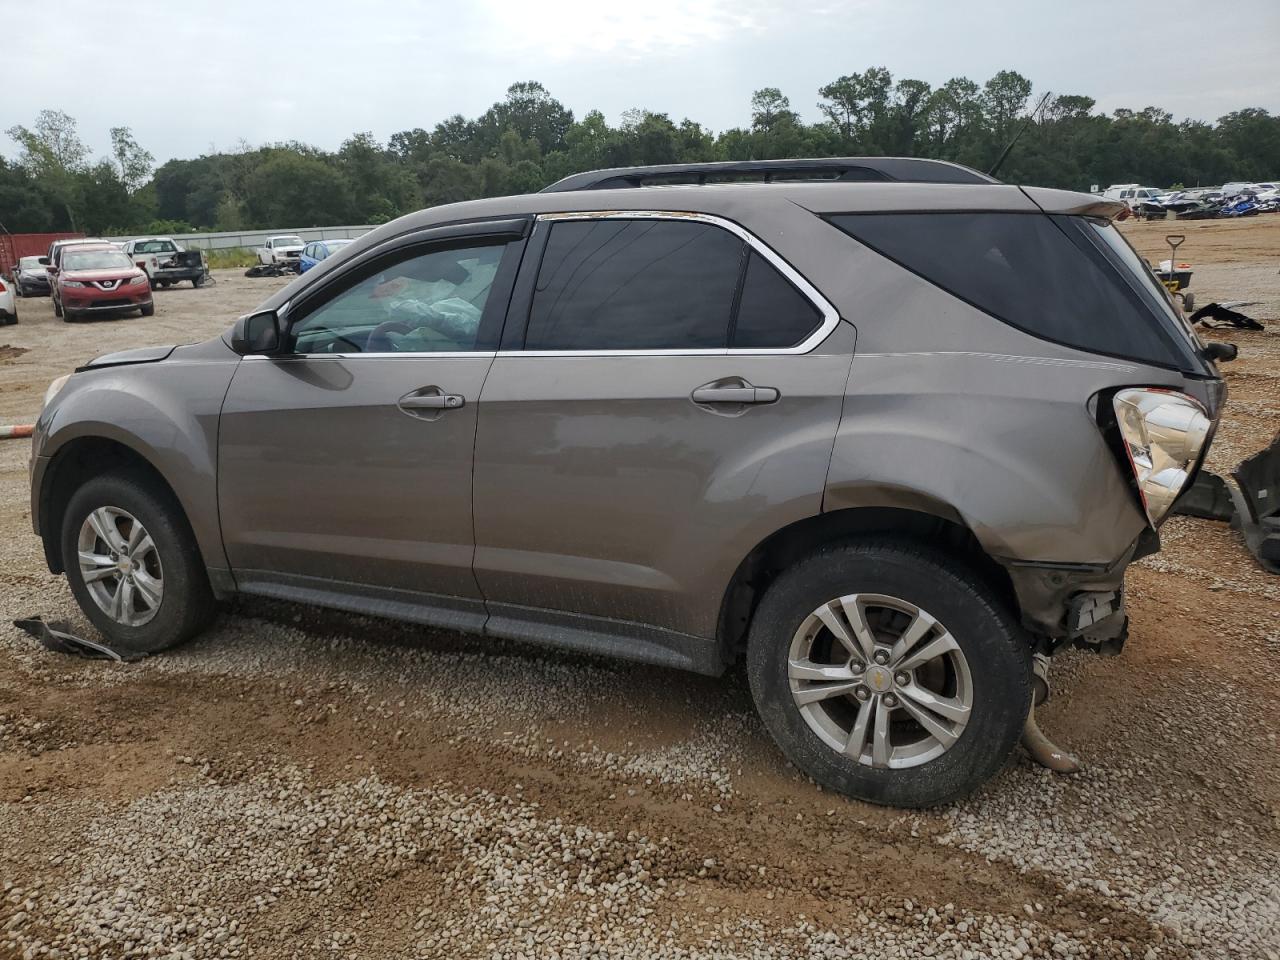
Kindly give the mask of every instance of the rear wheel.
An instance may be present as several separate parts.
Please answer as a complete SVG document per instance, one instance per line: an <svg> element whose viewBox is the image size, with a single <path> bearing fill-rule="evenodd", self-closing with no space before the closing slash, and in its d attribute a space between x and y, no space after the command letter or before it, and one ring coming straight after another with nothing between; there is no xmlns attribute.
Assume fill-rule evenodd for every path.
<svg viewBox="0 0 1280 960"><path fill-rule="evenodd" d="M215 603L194 538L174 497L144 476L121 472L94 477L74 493L64 514L61 541L63 561L72 591L83 612L113 647L130 652L154 652L183 641L204 629L214 618Z"/></svg>
<svg viewBox="0 0 1280 960"><path fill-rule="evenodd" d="M765 725L790 761L822 785L865 801L920 808L955 800L977 788L1000 770L1017 741L1030 708L1030 643L987 586L962 572L947 558L914 544L879 541L823 548L780 576L766 593L753 620L748 643L748 671L753 695Z"/></svg>

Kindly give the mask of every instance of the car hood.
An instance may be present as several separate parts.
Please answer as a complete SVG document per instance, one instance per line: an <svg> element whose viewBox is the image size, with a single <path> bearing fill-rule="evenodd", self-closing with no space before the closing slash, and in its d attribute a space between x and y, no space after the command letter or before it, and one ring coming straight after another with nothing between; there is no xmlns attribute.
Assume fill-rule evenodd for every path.
<svg viewBox="0 0 1280 960"><path fill-rule="evenodd" d="M110 353L96 357L77 369L77 372L85 370L124 365L159 362L167 358L176 348L175 344L166 346L146 347Z"/></svg>
<svg viewBox="0 0 1280 960"><path fill-rule="evenodd" d="M111 268L88 270L64 271L59 278L65 280L90 281L112 279L126 279L146 275L136 268L126 267Z"/></svg>

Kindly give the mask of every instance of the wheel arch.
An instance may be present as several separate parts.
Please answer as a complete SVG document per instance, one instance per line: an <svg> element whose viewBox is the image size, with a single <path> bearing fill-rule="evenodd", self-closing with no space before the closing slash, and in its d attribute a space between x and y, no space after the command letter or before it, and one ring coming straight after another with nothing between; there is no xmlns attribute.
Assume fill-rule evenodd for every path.
<svg viewBox="0 0 1280 960"><path fill-rule="evenodd" d="M173 486L159 469L141 452L121 440L100 436L81 436L69 440L53 454L42 478L39 494L39 530L47 563L51 573L60 574L65 572L60 546L61 531L65 512L72 496L86 480L105 473L126 470L143 476L176 505L185 524L190 528L187 512ZM199 550L198 538L192 538Z"/></svg>
<svg viewBox="0 0 1280 960"><path fill-rule="evenodd" d="M870 537L886 537L924 544L960 563L990 586L1016 617L1020 614L1018 600L1007 571L985 551L977 537L956 511L942 503L919 503L912 507L886 506L864 506L839 509L798 520L778 530L756 545L741 561L722 596L717 633L721 654L727 663L738 660L744 652L748 630L761 597L779 574L799 559L824 545Z"/></svg>

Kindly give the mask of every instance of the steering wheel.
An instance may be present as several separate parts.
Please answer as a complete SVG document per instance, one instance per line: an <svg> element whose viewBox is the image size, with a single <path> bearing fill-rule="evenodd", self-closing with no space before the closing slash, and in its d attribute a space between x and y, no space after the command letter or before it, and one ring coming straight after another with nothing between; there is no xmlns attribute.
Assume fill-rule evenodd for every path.
<svg viewBox="0 0 1280 960"><path fill-rule="evenodd" d="M396 352L396 348L388 335L392 333L407 334L423 324L416 321L412 324L403 320L390 320L382 323L370 332L363 352L370 353L385 353Z"/></svg>

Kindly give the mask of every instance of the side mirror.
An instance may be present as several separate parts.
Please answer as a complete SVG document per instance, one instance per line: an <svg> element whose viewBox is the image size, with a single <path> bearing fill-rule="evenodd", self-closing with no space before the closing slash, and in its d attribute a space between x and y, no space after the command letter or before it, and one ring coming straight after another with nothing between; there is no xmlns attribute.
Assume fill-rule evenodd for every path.
<svg viewBox="0 0 1280 960"><path fill-rule="evenodd" d="M237 320L232 332L231 343L232 349L240 355L272 355L282 352L285 336L284 322L275 310L270 310L244 316Z"/></svg>
<svg viewBox="0 0 1280 960"><path fill-rule="evenodd" d="M1216 362L1232 361L1238 356L1238 348L1236 344L1216 341L1209 341L1204 345L1203 354L1208 358Z"/></svg>
<svg viewBox="0 0 1280 960"><path fill-rule="evenodd" d="M42 256L38 258L38 262L40 265L48 267L50 264L50 260L48 256Z"/></svg>

